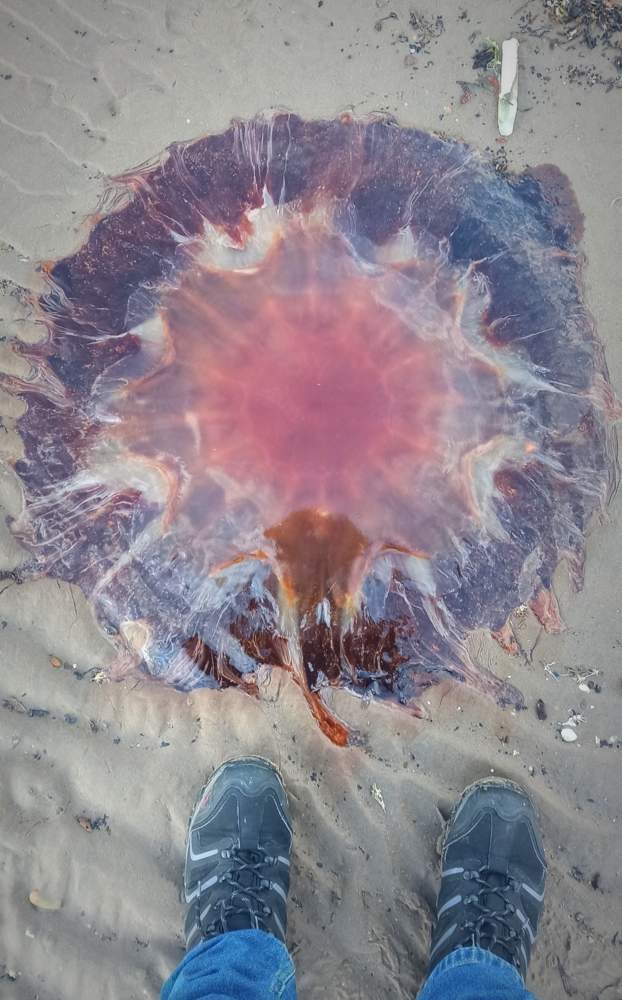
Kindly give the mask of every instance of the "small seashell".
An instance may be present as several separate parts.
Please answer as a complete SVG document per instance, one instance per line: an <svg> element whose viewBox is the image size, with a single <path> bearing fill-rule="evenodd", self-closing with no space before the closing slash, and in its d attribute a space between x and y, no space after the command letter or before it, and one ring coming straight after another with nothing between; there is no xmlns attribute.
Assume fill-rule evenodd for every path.
<svg viewBox="0 0 622 1000"><path fill-rule="evenodd" d="M36 909L44 911L55 911L61 908L61 902L56 900L52 900L42 895L38 889L33 889L29 894L28 899L32 906Z"/></svg>
<svg viewBox="0 0 622 1000"><path fill-rule="evenodd" d="M574 728L569 727L565 727L561 729L560 735L563 741L568 743L573 742L577 740L577 734Z"/></svg>
<svg viewBox="0 0 622 1000"><path fill-rule="evenodd" d="M542 699L538 699L536 703L535 707L537 718L541 721L546 720L547 716L547 711L545 703Z"/></svg>

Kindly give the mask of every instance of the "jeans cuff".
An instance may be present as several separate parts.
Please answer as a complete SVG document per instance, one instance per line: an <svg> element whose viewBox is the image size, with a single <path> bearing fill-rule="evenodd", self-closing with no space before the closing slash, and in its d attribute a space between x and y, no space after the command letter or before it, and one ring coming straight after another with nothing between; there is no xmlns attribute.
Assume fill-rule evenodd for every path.
<svg viewBox="0 0 622 1000"><path fill-rule="evenodd" d="M452 951L436 965L426 980L426 984L433 981L439 975L446 970L471 965L486 965L497 968L506 974L510 973L514 979L516 985L524 989L525 985L521 975L514 966L488 950L474 947L459 948Z"/></svg>

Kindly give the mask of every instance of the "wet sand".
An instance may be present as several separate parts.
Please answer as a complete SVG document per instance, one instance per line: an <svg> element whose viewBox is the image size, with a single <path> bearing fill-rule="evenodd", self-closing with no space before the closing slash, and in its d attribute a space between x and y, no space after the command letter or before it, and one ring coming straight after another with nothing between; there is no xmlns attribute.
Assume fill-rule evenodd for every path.
<svg viewBox="0 0 622 1000"><path fill-rule="evenodd" d="M291 798L296 834L289 937L296 961L300 997L411 997L424 973L438 869L436 844L448 807L466 783L492 772L526 783L540 810L551 868L546 908L530 971L530 987L544 1000L622 998L622 785L619 747L599 744L622 733L622 598L618 572L622 505L618 497L605 524L595 524L589 541L584 591L572 594L561 567L556 588L568 630L557 636L545 635L529 612L515 621L524 654L510 659L482 637L473 639L479 657L524 690L527 712L503 711L463 687L436 688L425 702L426 719L337 694L334 706L366 737L363 747L335 748L317 730L296 687L276 674L262 703L235 691L177 695L136 679L109 684L98 673L113 654L78 590L52 580L0 584L0 997L51 1000L156 997L161 982L182 954L179 886L187 815L198 787L221 759L239 753L263 753L280 764ZM586 296L606 348L613 386L622 392L622 342L619 336L619 262L621 258L620 90L569 80L568 67L596 67L602 78L617 76L608 53L548 46L552 35L520 34L520 108L515 134L503 148L497 143L495 99L479 89L463 105L458 80L475 80L471 58L485 37L507 38L521 26L516 2L469 3L460 9L446 2L417 7L433 19L442 14L443 29L421 54L409 52L409 5L378 0L224 4L85 2L26 3L0 6L0 316L3 335L35 336L26 294L37 288L36 261L65 254L78 247L109 176L150 158L171 142L226 127L230 119L278 106L309 116L387 111L404 123L445 133L507 157L510 170L550 161L569 174L585 217ZM3 455L17 455L20 443L11 425L19 406L3 394ZM19 512L21 500L14 474L6 468L0 475L0 500L7 515ZM0 566L9 571L25 558L1 519ZM556 729L573 710L584 715L575 744L563 744ZM34 889L54 908L36 910L27 899ZM601 690L580 691L579 683L589 672ZM546 702L547 720L536 718L535 700ZM371 792L380 788L385 809Z"/></svg>

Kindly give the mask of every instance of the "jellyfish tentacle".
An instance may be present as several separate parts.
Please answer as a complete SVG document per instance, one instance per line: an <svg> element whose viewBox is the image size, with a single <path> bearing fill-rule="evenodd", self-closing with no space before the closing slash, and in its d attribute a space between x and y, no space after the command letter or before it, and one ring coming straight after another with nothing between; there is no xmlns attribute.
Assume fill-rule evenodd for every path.
<svg viewBox="0 0 622 1000"><path fill-rule="evenodd" d="M494 630L490 633L492 637L504 651L510 655L514 656L520 654L520 646L517 639L510 621L508 620L501 628Z"/></svg>
<svg viewBox="0 0 622 1000"><path fill-rule="evenodd" d="M529 603L529 606L540 623L546 632L554 634L559 633L565 630L566 626L562 618L557 598L552 589L541 585L536 591Z"/></svg>

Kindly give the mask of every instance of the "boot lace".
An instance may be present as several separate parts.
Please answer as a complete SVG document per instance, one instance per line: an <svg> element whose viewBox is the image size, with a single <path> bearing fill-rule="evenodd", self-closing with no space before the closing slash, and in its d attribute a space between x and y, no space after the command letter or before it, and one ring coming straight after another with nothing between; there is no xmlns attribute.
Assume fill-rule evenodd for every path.
<svg viewBox="0 0 622 1000"><path fill-rule="evenodd" d="M203 935L210 936L238 928L230 925L239 917L248 919L252 929L264 929L266 920L272 915L272 909L264 901L263 895L271 886L270 879L265 877L266 870L276 861L263 850L244 850L235 847L221 851L221 858L230 861L230 866L219 878L218 883L226 893L225 887L229 887L230 892L217 901L211 909L212 920L207 924L200 920L201 906L201 898L204 893L199 893L199 914L200 928ZM215 887L211 886L206 892L212 893Z"/></svg>
<svg viewBox="0 0 622 1000"><path fill-rule="evenodd" d="M470 881L480 887L462 900L471 908L472 919L464 921L461 926L470 936L472 946L486 949L494 952L520 970L518 947L520 943L519 934L509 921L517 912L509 897L517 888L515 880L506 875L491 871L486 865L477 870L467 873Z"/></svg>

